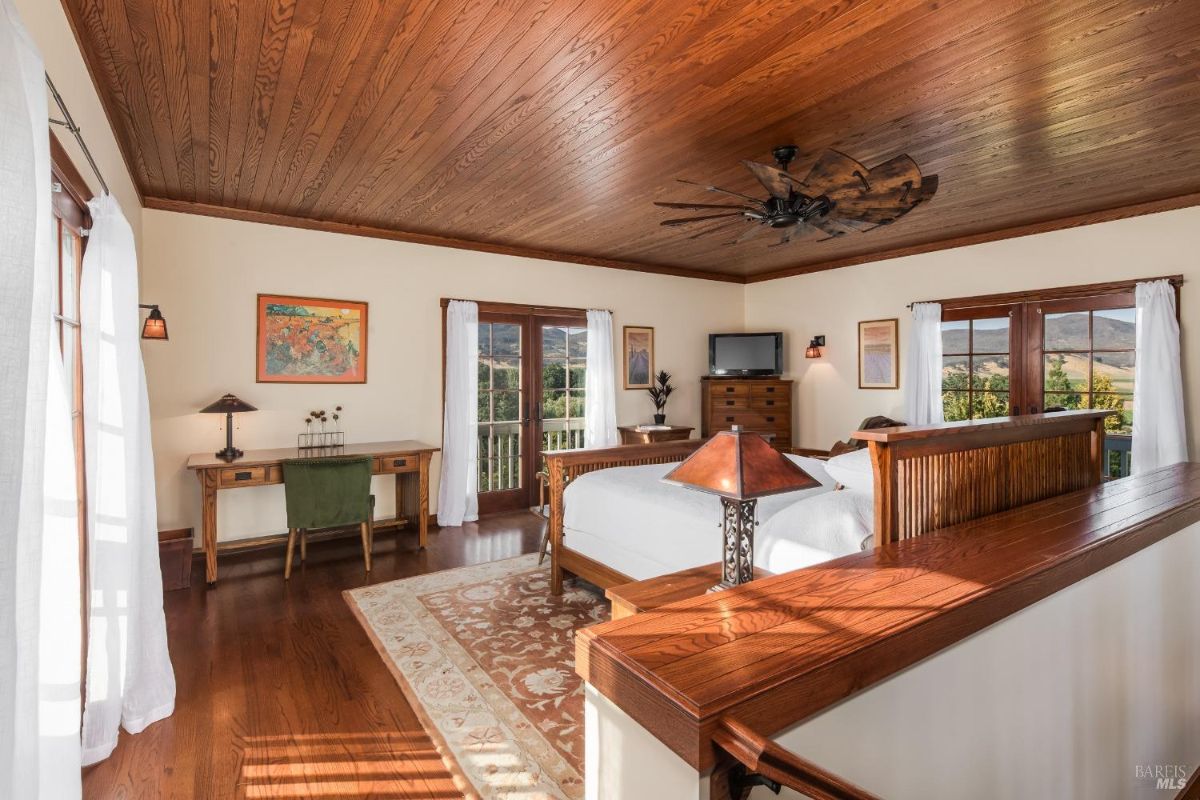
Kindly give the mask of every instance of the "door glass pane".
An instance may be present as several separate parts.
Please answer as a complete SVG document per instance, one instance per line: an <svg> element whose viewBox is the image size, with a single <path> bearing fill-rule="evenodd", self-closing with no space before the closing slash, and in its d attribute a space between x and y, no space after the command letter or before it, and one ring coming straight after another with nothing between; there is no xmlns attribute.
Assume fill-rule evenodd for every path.
<svg viewBox="0 0 1200 800"><path fill-rule="evenodd" d="M1070 312L1068 313L1046 314L1044 322L1044 351L1085 351L1089 349L1089 312Z"/></svg>
<svg viewBox="0 0 1200 800"><path fill-rule="evenodd" d="M1044 391L1048 394L1060 394L1079 391L1086 392L1089 384L1089 360L1085 354L1061 353L1049 353L1044 356Z"/></svg>
<svg viewBox="0 0 1200 800"><path fill-rule="evenodd" d="M998 318L977 319L972 321L972 343L971 348L974 353L1009 353L1009 339L1010 319L1006 316Z"/></svg>
<svg viewBox="0 0 1200 800"><path fill-rule="evenodd" d="M968 372L969 356L963 355L956 356L943 356L942 387L944 391L963 390L968 388Z"/></svg>
<svg viewBox="0 0 1200 800"><path fill-rule="evenodd" d="M942 331L943 355L964 354L969 353L969 345L970 325L969 321L954 321L952 322L943 322L941 326Z"/></svg>
<svg viewBox="0 0 1200 800"><path fill-rule="evenodd" d="M479 414L479 492L500 491L522 488L521 456L523 447L521 417L524 388L521 384L521 326L515 323L481 322L479 326L479 364L478 368Z"/></svg>
<svg viewBox="0 0 1200 800"><path fill-rule="evenodd" d="M1134 308L1099 310L1093 312L1093 350L1133 350L1135 346L1136 313Z"/></svg>
<svg viewBox="0 0 1200 800"><path fill-rule="evenodd" d="M1009 355L976 355L971 358L972 370L972 389L979 390L1008 392L1009 388Z"/></svg>
<svg viewBox="0 0 1200 800"><path fill-rule="evenodd" d="M977 391L972 393L972 418L979 419L1009 416L1010 408L1009 393L1005 391Z"/></svg>
<svg viewBox="0 0 1200 800"><path fill-rule="evenodd" d="M547 451L584 447L584 385L586 365L586 326L547 325L542 327L542 367L541 372L543 384L541 413L542 439L542 450Z"/></svg>
<svg viewBox="0 0 1200 800"><path fill-rule="evenodd" d="M1134 351L1095 353L1092 358L1092 390L1096 392L1118 392L1131 393L1134 389Z"/></svg>
<svg viewBox="0 0 1200 800"><path fill-rule="evenodd" d="M943 409L945 421L962 421L970 418L970 394L966 391L944 391L943 396Z"/></svg>

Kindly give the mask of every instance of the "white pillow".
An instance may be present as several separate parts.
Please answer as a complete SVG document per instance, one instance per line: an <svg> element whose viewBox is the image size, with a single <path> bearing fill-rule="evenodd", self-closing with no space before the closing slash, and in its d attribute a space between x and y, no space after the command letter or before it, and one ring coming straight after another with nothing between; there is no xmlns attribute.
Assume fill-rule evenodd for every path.
<svg viewBox="0 0 1200 800"><path fill-rule="evenodd" d="M825 464L825 470L836 482L849 490L867 494L873 494L873 471L869 450L865 448L831 458Z"/></svg>

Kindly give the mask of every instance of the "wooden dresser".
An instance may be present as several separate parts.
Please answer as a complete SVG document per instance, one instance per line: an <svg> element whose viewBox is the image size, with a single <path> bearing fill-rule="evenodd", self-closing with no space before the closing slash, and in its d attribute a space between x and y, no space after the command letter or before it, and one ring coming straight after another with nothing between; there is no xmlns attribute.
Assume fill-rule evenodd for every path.
<svg viewBox="0 0 1200 800"><path fill-rule="evenodd" d="M780 378L730 378L706 376L702 378L702 437L707 437L738 424L746 430L762 434L778 449L789 450L792 446L792 409L791 400L793 381Z"/></svg>

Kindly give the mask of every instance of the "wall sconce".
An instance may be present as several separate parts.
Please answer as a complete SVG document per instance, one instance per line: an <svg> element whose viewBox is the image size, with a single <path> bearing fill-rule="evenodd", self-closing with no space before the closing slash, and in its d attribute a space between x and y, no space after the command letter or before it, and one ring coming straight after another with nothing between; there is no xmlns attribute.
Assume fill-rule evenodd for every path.
<svg viewBox="0 0 1200 800"><path fill-rule="evenodd" d="M825 335L813 336L808 346L805 351L805 357L811 359L816 358L820 358L822 354L820 348L825 346L826 339Z"/></svg>
<svg viewBox="0 0 1200 800"><path fill-rule="evenodd" d="M141 338L152 340L168 340L168 334L165 320L160 311L158 305L150 304L139 304L139 308L144 309L149 309L150 313L144 323Z"/></svg>

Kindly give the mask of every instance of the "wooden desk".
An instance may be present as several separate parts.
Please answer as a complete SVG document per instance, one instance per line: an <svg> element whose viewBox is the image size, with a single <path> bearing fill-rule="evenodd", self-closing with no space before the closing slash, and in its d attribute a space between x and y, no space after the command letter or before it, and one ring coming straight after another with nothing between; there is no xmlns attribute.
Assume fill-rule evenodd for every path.
<svg viewBox="0 0 1200 800"><path fill-rule="evenodd" d="M217 581L217 551L223 548L217 542L217 494L218 490L278 484L283 483L282 462L288 459L324 454L329 451L299 451L296 447L247 451L234 462L226 462L210 454L194 454L188 458L187 468L195 471L202 487L202 536L205 555L207 583L212 584ZM351 444L336 450L338 456L372 456L372 474L395 474L396 518L392 520L380 520L379 525L403 525L410 520L403 518L405 484L415 483L417 524L419 532L419 547L427 546L429 491L429 467L432 455L440 449L417 441L402 440L398 441Z"/></svg>
<svg viewBox="0 0 1200 800"><path fill-rule="evenodd" d="M606 597L612 602L611 617L614 621L680 601L704 595L722 579L721 563L714 563L653 578L612 587L606 590ZM755 566L754 571L755 579L769 577L773 574Z"/></svg>
<svg viewBox="0 0 1200 800"><path fill-rule="evenodd" d="M689 439L694 428L685 426L672 426L664 428L647 430L639 430L638 426L618 426L622 445L637 444L646 444Z"/></svg>

